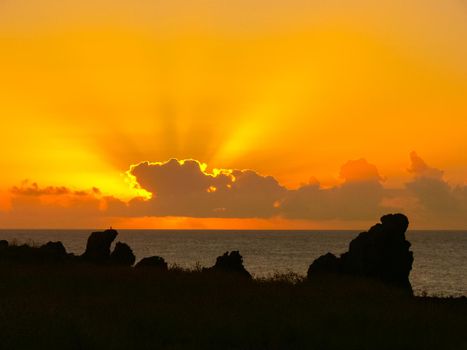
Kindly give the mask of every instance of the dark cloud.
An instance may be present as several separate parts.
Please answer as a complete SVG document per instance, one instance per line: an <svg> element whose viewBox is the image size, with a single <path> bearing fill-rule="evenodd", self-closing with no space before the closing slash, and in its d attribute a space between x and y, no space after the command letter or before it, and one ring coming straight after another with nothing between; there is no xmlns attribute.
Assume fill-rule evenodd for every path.
<svg viewBox="0 0 467 350"><path fill-rule="evenodd" d="M453 186L446 181L443 176L444 172L442 170L431 167L413 151L410 156L411 158L411 164L409 171L414 175L413 179L406 184L406 191L416 199L418 207L414 214L426 220L443 219L454 220L454 223L462 224L467 222L467 190L466 186Z"/></svg>
<svg viewBox="0 0 467 350"><path fill-rule="evenodd" d="M261 175L251 170L215 170L211 173L206 172L204 165L194 160L188 160L180 161L173 159L164 163L154 163L144 162L132 167L129 173L136 178L138 186L152 193L152 198L146 201L136 200L129 203L132 211L136 206L147 215L158 216L222 217L255 218L271 217L277 214L275 203L283 197L287 190L278 183L273 177Z"/></svg>
<svg viewBox="0 0 467 350"><path fill-rule="evenodd" d="M20 196L63 196L74 195L78 196L97 195L101 193L98 188L94 187L89 190L72 190L67 187L63 186L53 186L41 187L35 182L30 183L28 180L24 180L20 186L15 186L11 188L10 192L15 195Z"/></svg>
<svg viewBox="0 0 467 350"><path fill-rule="evenodd" d="M388 211L403 211L423 224L440 223L447 224L440 218L446 218L448 224L461 225L466 222L467 188L463 186L453 187L443 179L443 171L429 166L413 151L408 171L414 176L404 187L396 189L383 187L384 179L380 174L376 166L363 159L349 161L342 166L339 173L342 183L330 188L324 188L316 181L293 190L287 189L279 184L277 180L269 176L263 176L251 170L219 170L207 173L204 165L194 160L179 161L174 159L164 163L141 163L132 167L131 172L139 186L153 194L151 200L135 199L126 207L119 207L130 216L176 216L199 217L240 218L261 218L282 217L288 219L319 220L369 220Z"/></svg>
<svg viewBox="0 0 467 350"><path fill-rule="evenodd" d="M67 195L71 193L70 189L66 187L62 186L57 187L53 186L43 187L45 188L40 188L36 182L30 183L26 179L20 186L16 186L11 189L11 193L18 195L34 196L51 195Z"/></svg>
<svg viewBox="0 0 467 350"><path fill-rule="evenodd" d="M130 211L150 216L166 216L264 218L279 216L292 219L370 219L382 212L381 205L384 190L381 183L382 179L376 167L363 159L348 162L341 169L340 176L344 181L342 185L329 189L322 189L318 183L303 186L296 190L289 190L279 184L277 180L269 176L263 176L251 170L216 170L211 173L205 171L204 165L194 160L180 161L173 159L164 163L154 163L144 162L132 167L130 172L140 187L152 193L152 197L149 201L136 200L129 203Z"/></svg>
<svg viewBox="0 0 467 350"><path fill-rule="evenodd" d="M407 189L418 201L425 211L444 215L457 212L460 208L462 196L458 196L455 189L442 179L438 179L427 177L417 177L405 185Z"/></svg>
<svg viewBox="0 0 467 350"><path fill-rule="evenodd" d="M363 159L350 161L343 165L340 172L340 176L344 179L344 183L338 186L332 188L324 189L317 183L303 186L296 190L289 190L281 205L281 209L282 215L288 218L295 219L329 220L333 219L350 220L359 220L370 219L384 212L382 205L384 194L384 189L381 182L382 178L379 174L377 168Z"/></svg>

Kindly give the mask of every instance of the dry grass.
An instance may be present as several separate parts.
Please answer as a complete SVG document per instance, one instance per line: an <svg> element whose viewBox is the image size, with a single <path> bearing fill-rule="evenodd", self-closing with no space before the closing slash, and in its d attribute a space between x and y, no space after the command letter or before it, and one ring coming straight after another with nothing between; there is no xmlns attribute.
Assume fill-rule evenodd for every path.
<svg viewBox="0 0 467 350"><path fill-rule="evenodd" d="M293 274L272 276L268 279L250 281L229 276L201 273L199 267L189 271L175 267L168 273L138 271L128 268L101 268L90 266L69 266L63 267L0 265L0 349L245 349L467 349L467 299L411 298L380 285L346 281L310 284Z"/></svg>

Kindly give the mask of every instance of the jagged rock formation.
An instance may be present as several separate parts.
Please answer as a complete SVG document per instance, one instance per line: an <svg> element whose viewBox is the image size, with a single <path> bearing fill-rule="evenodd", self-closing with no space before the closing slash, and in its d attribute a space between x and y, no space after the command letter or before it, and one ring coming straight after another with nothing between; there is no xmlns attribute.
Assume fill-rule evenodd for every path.
<svg viewBox="0 0 467 350"><path fill-rule="evenodd" d="M346 275L362 277L379 280L387 284L405 289L411 293L412 289L409 279L409 275L412 267L413 259L413 254L410 250L411 243L406 240L405 233L408 227L409 222L406 216L402 214L390 214L382 217L381 222L372 227L368 232L360 233L357 238L351 241L348 252L342 254L339 258L329 253L315 260L310 266L308 272L308 279L312 280L321 276Z"/></svg>
<svg viewBox="0 0 467 350"><path fill-rule="evenodd" d="M208 269L209 271L220 272L233 273L239 276L250 278L252 277L250 273L246 270L243 264L243 259L239 252L240 251L233 251L229 252L225 252L222 256L217 257L215 265Z"/></svg>
<svg viewBox="0 0 467 350"><path fill-rule="evenodd" d="M134 263L136 258L131 248L126 244L121 242L117 242L114 249L110 255L110 261L112 264L124 266L132 266Z"/></svg>
<svg viewBox="0 0 467 350"><path fill-rule="evenodd" d="M81 257L85 260L91 262L98 263L107 262L110 257L110 248L112 243L118 235L117 230L109 229L102 232L93 232L89 237L87 241L86 251L84 253Z"/></svg>
<svg viewBox="0 0 467 350"><path fill-rule="evenodd" d="M152 257L147 257L138 262L135 267L141 269L139 268L156 269L162 271L167 271L168 269L168 265L165 260L161 257L157 256L150 256Z"/></svg>
<svg viewBox="0 0 467 350"><path fill-rule="evenodd" d="M86 250L81 256L77 256L67 253L65 248L61 242L49 242L39 247L25 244L19 245L11 245L5 240L0 240L0 261L12 263L59 263L63 262L70 263L84 263L106 264L126 266L132 266L135 261L135 256L131 248L126 243L117 242L112 253L110 252L111 244L119 233L115 230L110 229L102 232L93 232L89 237L87 243Z"/></svg>

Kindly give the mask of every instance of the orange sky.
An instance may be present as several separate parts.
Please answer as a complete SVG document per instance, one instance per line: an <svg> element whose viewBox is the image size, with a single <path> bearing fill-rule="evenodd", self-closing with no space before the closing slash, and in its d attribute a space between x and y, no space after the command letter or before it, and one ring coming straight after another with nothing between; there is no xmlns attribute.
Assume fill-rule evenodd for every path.
<svg viewBox="0 0 467 350"><path fill-rule="evenodd" d="M322 188L339 187L345 181L340 174L341 166L349 161L364 158L378 169L384 189L403 189L415 176L406 170L411 166L410 152L415 151L432 167L444 170L442 181L453 189L466 183L467 177L467 8L465 1L403 0L286 1L245 0L237 1L199 1L178 0L162 2L90 0L65 2L56 0L26 1L3 0L0 5L0 116L2 123L0 167L0 226L58 226L52 212L39 221L24 222L14 210L15 196L11 189L27 179L42 186L63 186L75 190L99 188L101 196L111 196L127 201L137 195L124 174L133 164L181 159L196 159L207 164L209 173L213 168L252 169L262 175L270 175L290 190L317 178ZM338 219L278 217L230 219L186 218L161 219L156 212L152 218L117 216L102 221L91 218L84 226L94 226L114 221L125 227L291 227L354 227L377 219ZM384 195L384 202L398 203L397 208L414 213L418 227L436 227L453 221L424 222L423 198L401 199ZM83 223L70 218L61 220L59 226L79 226ZM30 204L32 211L44 203L40 203ZM456 222L455 227L464 227L464 221Z"/></svg>

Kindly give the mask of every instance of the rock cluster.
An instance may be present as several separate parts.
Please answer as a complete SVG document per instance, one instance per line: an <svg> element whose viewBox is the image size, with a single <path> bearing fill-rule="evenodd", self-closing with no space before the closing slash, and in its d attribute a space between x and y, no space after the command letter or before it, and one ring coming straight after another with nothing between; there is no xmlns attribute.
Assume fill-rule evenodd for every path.
<svg viewBox="0 0 467 350"><path fill-rule="evenodd" d="M18 245L11 245L5 240L0 240L0 261L12 263L32 263L36 264L47 263L60 263L65 262L72 258L73 256L67 253L62 243L60 242L49 242L39 247L27 245L28 244Z"/></svg>
<svg viewBox="0 0 467 350"><path fill-rule="evenodd" d="M0 261L10 263L31 263L38 264L45 263L49 264L64 263L81 263L104 264L126 266L132 266L135 261L135 256L129 246L125 243L117 242L113 251L110 251L111 245L119 233L115 230L107 230L102 232L93 232L89 237L87 242L86 251L80 256L76 256L68 253L61 242L50 242L38 247L25 244L20 245L10 244L5 240L0 240Z"/></svg>
<svg viewBox="0 0 467 350"><path fill-rule="evenodd" d="M108 260L110 256L110 248L112 243L118 235L118 231L111 229L100 232L92 232L87 241L86 249L82 257L85 261L100 263Z"/></svg>
<svg viewBox="0 0 467 350"><path fill-rule="evenodd" d="M131 248L126 244L121 242L117 242L114 249L110 255L109 260L112 264L124 266L132 266L134 263L136 258Z"/></svg>
<svg viewBox="0 0 467 350"><path fill-rule="evenodd" d="M347 252L338 257L330 253L325 254L314 261L309 267L307 277L311 281L316 281L323 277L356 276L380 281L389 285L399 287L412 293L409 277L413 261L413 255L410 249L410 244L406 239L405 234L409 223L407 217L402 214L390 214L382 217L381 222L370 228L368 232L360 233L355 239L351 241ZM88 238L85 252L80 256L68 254L61 242L49 242L39 247L24 245L10 245L6 240L0 240L0 262L15 263L82 263L115 266L132 266L135 262L135 256L131 248L125 243L117 242L112 252L111 247L118 234L116 230L110 229L100 232L93 232ZM243 264L243 259L238 250L225 253L217 258L213 267L201 269L207 273L226 273L232 276L238 276L251 279L252 277ZM134 266L139 269L143 268L162 271L168 271L168 266L165 260L157 255L143 259Z"/></svg>
<svg viewBox="0 0 467 350"><path fill-rule="evenodd" d="M93 232L89 237L87 241L86 250L81 257L86 262L101 264L111 264L125 266L132 266L135 261L135 256L131 248L126 243L117 242L113 251L110 250L112 244L118 234L117 230L109 229L101 232Z"/></svg>

